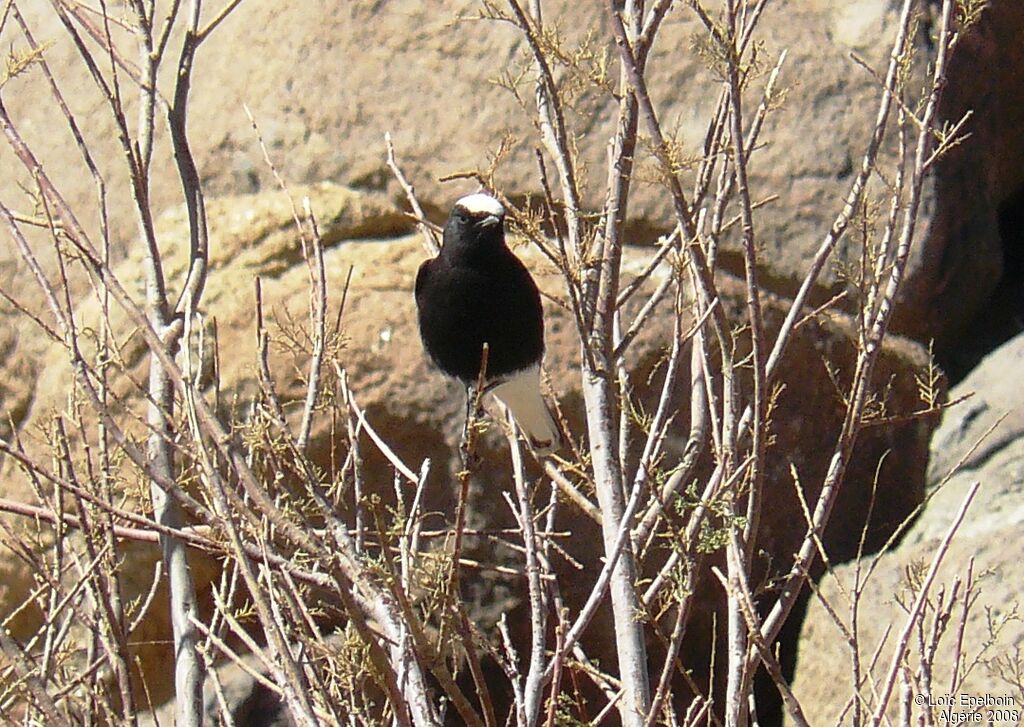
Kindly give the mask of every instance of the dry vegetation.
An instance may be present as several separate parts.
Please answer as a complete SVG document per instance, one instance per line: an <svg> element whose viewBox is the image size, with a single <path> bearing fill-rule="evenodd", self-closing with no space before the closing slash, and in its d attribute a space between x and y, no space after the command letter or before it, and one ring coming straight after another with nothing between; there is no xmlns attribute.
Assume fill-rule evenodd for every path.
<svg viewBox="0 0 1024 727"><path fill-rule="evenodd" d="M541 0L484 1L478 21L514 25L531 51L524 65L498 79L536 120L538 185L544 197L513 213L515 224L561 272L565 305L577 326L586 428L584 439L543 465L547 477L530 482L521 445L510 432L507 503L520 527L499 536L519 551L529 599L530 643L514 643L505 621L486 633L471 619L461 598L466 489L472 476L479 407L474 407L461 447L464 467L453 480L461 504L443 532L424 531L421 503L429 462L402 462L359 408L336 356L345 290L327 290L320 234L310 209L296 202L295 225L309 271L309 317L271 335L257 302L259 394L240 418L223 416L202 315L209 250L204 196L186 129L191 75L202 72L202 45L238 3L202 9L200 0L158 6L153 0L129 0L117 9L62 0L51 2L116 119L132 186L132 198L112 199L79 129L87 122L70 111L16 0L7 1L0 21L12 47L4 80L24 74L53 111L54 133L72 133L97 185L96 211L72 210L61 195L61 168L42 166L1 102L3 135L31 179L23 198L0 202L0 217L40 301L4 289L4 299L66 351L73 370L65 410L53 418L48 457L30 454L14 432L0 447L35 491L36 502L3 502L2 542L34 569L37 586L23 608L40 612L42 627L24 642L0 627L0 718L25 724L133 724L152 705L133 667L132 633L155 605L157 580L168 578L174 633L177 725L201 724L203 679L211 678L220 722L232 723L213 666L227 660L243 663L285 704L296 724L516 725L751 723L755 669L767 669L794 724L807 724L772 647L808 578L859 432L879 412L872 377L914 239L923 182L938 157L958 140L959 126L941 127L935 117L946 58L978 4L946 0L938 10L912 0L902 2L888 67L878 69L878 118L851 182L780 330L769 336L763 322L756 209L772 200L755 198L747 183L767 116L785 99L785 53L768 58L756 31L766 0L609 2L611 34L571 47L542 16ZM767 589L752 578L768 458L773 404L783 352L808 312L807 299L840 241L863 250L844 297L859 323L857 362L842 395L848 409L816 498L807 503L802 545ZM857 646L856 593L835 611L851 645L850 723L878 725L897 704L905 724L912 718L911 694L929 690L929 654L972 602L973 576L935 596L933 579L942 551L914 583L890 664L877 664ZM703 150L688 149L673 140L647 91L648 60L669 11L697 14L704 29L692 47L722 82ZM156 133L170 137L191 227L190 263L178 280L166 277L148 193ZM565 608L553 562L560 511L570 500L601 523L604 560L581 610ZM715 662L725 690L690 695L678 656L698 586L718 589L728 604L728 640ZM618 109L606 170L588 170L607 200L599 212L585 211L569 111L580 88L600 88ZM651 249L649 266L634 279L619 270L629 198L636 179L661 184L675 211L675 232ZM636 333L655 314L676 317L656 408L636 411L625 361ZM113 273L105 216L110 205L134 205L140 242L147 250L146 295L139 297ZM135 331L145 339L150 363L143 410L125 410L109 384L118 373L118 346ZM147 598L124 599L119 555L131 541L159 543L163 558ZM715 286L720 242L739 239L747 290L743 316L730 315ZM304 399L283 402L266 354L271 345L292 347L306 360ZM86 280L105 311L121 308L133 330L80 327L70 281ZM223 564L211 614L199 612L186 553L204 551ZM596 611L611 604L617 659L595 663L580 641ZM381 449L393 464L395 507L382 507L364 478L362 449ZM330 421L336 444L335 466L327 472L307 456L315 421ZM490 697L483 664L496 665L515 696L508 715ZM924 13L932 13L933 58L914 58L914 38ZM431 251L437 242L389 145L389 162L406 189ZM669 405L686 360L690 378L688 411L678 415ZM477 176L493 192L508 139ZM923 373L921 412L940 407L936 378ZM668 432L686 421L685 448L675 457L666 448ZM324 633L330 610L344 614L333 634ZM638 294L649 296L630 319L625 304ZM697 583L713 562L717 583ZM708 475L696 466L702 455L714 463ZM656 638L663 643L657 660L647 650ZM639 438L638 461L625 452Z"/></svg>

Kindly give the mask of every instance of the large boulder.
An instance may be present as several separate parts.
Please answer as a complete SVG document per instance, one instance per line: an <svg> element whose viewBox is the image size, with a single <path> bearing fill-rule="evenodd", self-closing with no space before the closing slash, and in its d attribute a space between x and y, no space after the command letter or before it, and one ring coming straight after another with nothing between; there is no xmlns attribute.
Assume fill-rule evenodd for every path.
<svg viewBox="0 0 1024 727"><path fill-rule="evenodd" d="M444 208L453 195L439 177L485 165L508 132L514 140L497 173L498 186L511 195L538 194L530 73L519 80L525 107L494 79L516 78L529 57L527 45L511 24L476 19L482 6L461 0L425 5L416 1L282 4L273 0L246 0L201 48L190 108L193 146L211 194L228 195L275 187L243 105L251 108L274 162L293 185L327 179L355 187L397 190L384 165L383 132L392 131L401 160L430 212ZM769 118L749 172L753 198L779 197L756 212L765 276L782 294L792 291L833 218L857 168L872 127L880 91L877 81L854 61L853 55L883 69L899 9L888 0L796 1L769 4L763 16L757 69L767 70L784 48L789 52L780 82L786 100ZM1006 260L1007 233L999 226L1020 208L1022 87L1020 34L1024 31L1024 11L1015 0L993 0L953 53L941 116L952 121L973 108L968 139L935 170L919 245L896 325L919 340L938 339L939 351L952 360L972 322L989 309L1003 275L1021 276ZM683 2L674 5L649 64L650 87L667 132L680 143L683 159L702 154L708 118L721 89L697 20ZM53 43L45 52L73 109L89 119L82 129L108 179L109 199L128 199L113 122L97 109L103 104L74 48L46 3L22 9L39 38ZM5 99L16 122L84 220L95 222L95 184L79 160L72 136L55 130L56 109L37 92L42 79L34 70L5 86ZM584 68L616 56L605 5L558 0L545 3L545 21L569 47L587 48L577 56ZM615 103L594 85L563 83L576 89L569 113L585 178L603 181L607 142L613 129ZM643 243L672 226L671 201L659 184L639 184L629 209L634 240ZM168 163L153 167L152 201L158 209L180 202L180 188ZM128 205L115 204L108 211L119 253L135 235L135 221ZM837 251L838 267L824 271L822 296L843 283L836 272L858 255L855 244ZM0 158L11 173L0 182L4 197L29 179L3 147ZM930 60L933 11L928 4L915 43L923 61ZM598 185L590 185L583 201L593 209L603 204ZM739 269L733 241L727 241L723 263ZM640 177L654 180L653 168L641 155ZM756 104L764 76L752 82L749 102ZM157 154L168 151L163 128L157 135Z"/></svg>
<svg viewBox="0 0 1024 727"><path fill-rule="evenodd" d="M940 115L950 125L971 114L964 130L968 136L939 162L931 177L931 197L922 228L922 243L915 249L902 297L907 304L897 308L893 323L908 335L923 341L934 339L936 350L953 379L958 381L991 350L1021 331L1024 318L1024 169L1024 137L1019 133L1024 121L1024 46L1019 42L1024 29L1024 4L1010 0L989 1L974 24L962 35L950 58L947 82L943 90Z"/></svg>
<svg viewBox="0 0 1024 727"><path fill-rule="evenodd" d="M872 681L881 680L891 661L894 643L907 620L907 610L921 579L974 483L981 485L942 562L928 600L933 608L942 595L957 602L942 630L930 671L932 703L944 707L951 698L954 713L974 713L962 697L1008 697L1011 709L1021 710L1019 682L1024 625L1019 617L1024 556L1019 533L1024 516L1021 494L1024 489L1024 425L1024 390L1018 385L1024 351L1024 336L1018 336L988 356L974 372L950 392L951 401L969 397L946 412L933 438L928 504L898 545L881 556L863 585L859 605L857 641L865 676ZM853 693L849 647L821 602L811 602L799 644L799 659L793 688L812 724L835 724ZM867 563L835 567L819 584L820 593L847 624L853 586L868 573ZM920 649L916 630L911 640L908 668L920 678ZM962 607L969 570L976 581L970 594L971 607L965 615ZM968 672L950 693L954 668ZM935 610L926 613L926 634L934 626ZM921 701L914 700L913 718L924 712ZM872 688L864 685L860 694L871 703ZM920 682L911 687L914 698L924 694ZM969 719L989 720L982 709ZM867 666L878 652L877 664L869 672ZM954 723L948 716L940 721Z"/></svg>
<svg viewBox="0 0 1024 727"><path fill-rule="evenodd" d="M211 241L209 279L204 294L202 312L209 315L208 340L219 343L222 377L228 394L221 409L226 419L237 420L256 393L254 279L258 276L265 281L268 326L277 334L277 326L290 326L293 316L302 321L308 279L299 236L295 233L293 207L306 197L317 215L325 244L337 249L360 249L341 244L354 238L362 243L405 233L412 228L407 216L380 195L360 194L328 183L295 189L295 200L279 192L208 200ZM73 441L77 430L68 402L74 383L67 349L50 341L32 360L19 363L31 373L23 377L24 401L18 440L30 457L49 463L53 417L65 417ZM129 435L143 439L148 361L146 344L122 308L113 303L108 319L116 347L109 383L113 411ZM168 600L165 578L155 599L163 608L153 608L130 638L156 699L163 699L173 685L165 666L171 657ZM157 221L157 234L165 245L164 270L173 296L185 274L188 249L187 216L183 206L170 210ZM127 542L121 544L120 580L126 600L148 594L159 552L152 544ZM0 545L0 613L12 614L37 585L31 567ZM92 361L102 309L96 295L84 295L76 307L80 346L86 359ZM0 497L28 503L36 501L33 485L10 457L0 461ZM117 268L118 279L137 301L144 301L143 248L137 245ZM149 513L147 486L137 471L122 462L123 506ZM202 603L210 608L210 589L220 570L214 559L192 553L190 563ZM301 390L288 352L276 347L272 361L287 396ZM41 614L32 608L20 609L9 625L15 636L25 636L38 627ZM15 330L25 338L45 339L30 320L22 319ZM340 261L330 266L336 293L350 265ZM363 273L388 272L385 261L367 257ZM21 532L36 526L34 520L1 515ZM87 422L96 420L88 403L79 400ZM391 277L388 283L403 291L411 282ZM211 344L200 364L209 371ZM368 342L358 348L371 356L373 346ZM361 289L371 292L376 281Z"/></svg>

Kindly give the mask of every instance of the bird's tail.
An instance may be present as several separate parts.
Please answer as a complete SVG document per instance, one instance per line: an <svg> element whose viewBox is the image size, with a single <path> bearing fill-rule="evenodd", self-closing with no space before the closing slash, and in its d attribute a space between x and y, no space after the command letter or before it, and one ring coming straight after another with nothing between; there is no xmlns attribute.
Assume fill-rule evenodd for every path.
<svg viewBox="0 0 1024 727"><path fill-rule="evenodd" d="M533 451L539 456L547 455L557 450L561 444L561 436L559 428L541 393L539 366L533 366L516 373L490 389L490 393L510 410L512 416L526 437Z"/></svg>

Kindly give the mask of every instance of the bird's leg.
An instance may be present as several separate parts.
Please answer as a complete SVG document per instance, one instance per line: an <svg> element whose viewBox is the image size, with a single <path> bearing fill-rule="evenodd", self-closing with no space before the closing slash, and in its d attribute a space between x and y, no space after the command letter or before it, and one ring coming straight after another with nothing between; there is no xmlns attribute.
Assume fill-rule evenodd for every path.
<svg viewBox="0 0 1024 727"><path fill-rule="evenodd" d="M479 459L475 454L475 425L480 415L482 408L482 397L487 392L486 375L489 353L489 344L485 342L482 346L480 368L476 382L466 384L466 407L463 430L460 445L460 452L464 470L469 470L477 464Z"/></svg>
<svg viewBox="0 0 1024 727"><path fill-rule="evenodd" d="M464 419L462 433L460 443L460 449L465 450L469 442L469 433L475 398L474 386L471 384L466 385L466 403L464 415Z"/></svg>

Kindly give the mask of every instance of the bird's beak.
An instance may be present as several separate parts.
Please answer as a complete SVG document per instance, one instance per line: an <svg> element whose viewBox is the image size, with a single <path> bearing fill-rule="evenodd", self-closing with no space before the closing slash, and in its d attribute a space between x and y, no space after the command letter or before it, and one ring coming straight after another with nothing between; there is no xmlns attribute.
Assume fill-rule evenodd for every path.
<svg viewBox="0 0 1024 727"><path fill-rule="evenodd" d="M488 215L488 216L479 221L477 225L482 228L489 228L500 223L501 219L495 215Z"/></svg>

